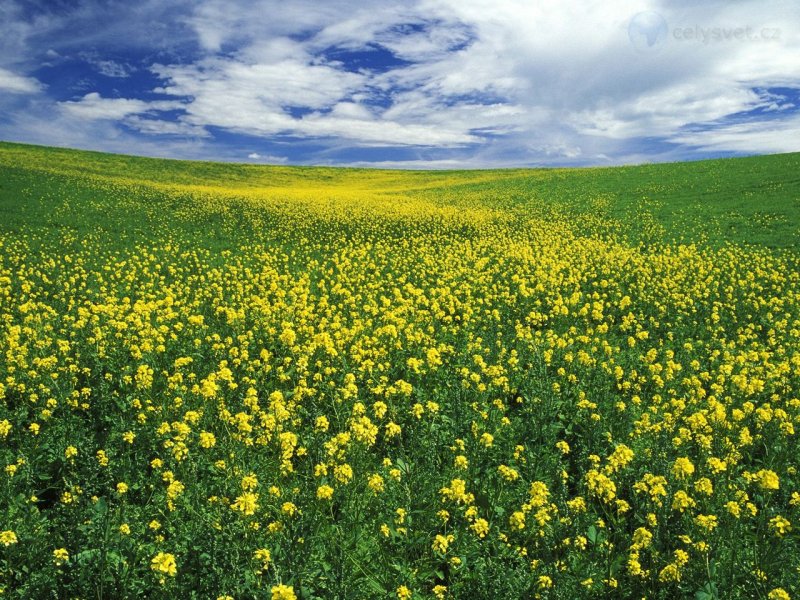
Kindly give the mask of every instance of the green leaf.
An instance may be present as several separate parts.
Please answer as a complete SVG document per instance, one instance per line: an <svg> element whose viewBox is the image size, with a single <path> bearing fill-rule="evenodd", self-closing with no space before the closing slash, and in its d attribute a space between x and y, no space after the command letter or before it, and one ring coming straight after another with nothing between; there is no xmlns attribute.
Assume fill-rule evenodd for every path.
<svg viewBox="0 0 800 600"><path fill-rule="evenodd" d="M377 594L381 597L388 597L389 594L385 587L375 580L368 580L369 582L368 587Z"/></svg>
<svg viewBox="0 0 800 600"><path fill-rule="evenodd" d="M94 504L93 509L96 516L100 517L104 517L108 510L108 506L107 501L103 498L99 498Z"/></svg>
<svg viewBox="0 0 800 600"><path fill-rule="evenodd" d="M77 563L83 565L87 565L92 563L99 558L100 554L100 549L89 549L80 552L76 555L75 559Z"/></svg>
<svg viewBox="0 0 800 600"><path fill-rule="evenodd" d="M597 544L597 531L596 526L592 525L588 527L587 533L587 537L589 541L593 544Z"/></svg>

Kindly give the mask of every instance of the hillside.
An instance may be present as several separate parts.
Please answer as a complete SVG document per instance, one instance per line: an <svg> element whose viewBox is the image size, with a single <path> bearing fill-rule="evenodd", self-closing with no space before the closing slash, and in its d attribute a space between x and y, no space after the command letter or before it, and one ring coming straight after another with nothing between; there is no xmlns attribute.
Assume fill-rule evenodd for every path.
<svg viewBox="0 0 800 600"><path fill-rule="evenodd" d="M800 237L800 153L768 156L621 167L577 169L522 169L455 171L402 171L317 167L268 166L155 159L0 142L0 166L3 170L0 207L18 205L15 193L30 186L67 186L74 193L108 185L144 187L185 195L200 191L226 197L303 198L318 195L348 196L367 203L371 197L407 202L409 198L453 206L468 205L533 214L552 209L576 217L588 215L604 218L636 239L720 244L726 241L776 247L798 247Z"/></svg>
<svg viewBox="0 0 800 600"><path fill-rule="evenodd" d="M640 598L789 599L800 592L800 288L798 154L624 168L426 172L254 166L157 160L2 143L0 154L0 590L4 598L377 599L383 600Z"/></svg>

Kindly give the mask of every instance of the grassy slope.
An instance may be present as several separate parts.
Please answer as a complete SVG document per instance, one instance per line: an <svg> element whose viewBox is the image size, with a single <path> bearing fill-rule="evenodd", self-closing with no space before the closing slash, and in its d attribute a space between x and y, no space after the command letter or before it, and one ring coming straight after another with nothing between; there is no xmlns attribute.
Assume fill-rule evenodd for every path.
<svg viewBox="0 0 800 600"><path fill-rule="evenodd" d="M552 205L577 216L586 213L605 215L634 231L644 219L656 223L664 241L723 243L749 243L774 247L800 247L800 153L744 158L610 168L572 169L519 169L472 171L400 171L314 167L266 166L143 158L0 142L0 227L13 227L16 222L38 217L20 212L19 193L23 189L60 187L59 182L92 176L92 184L76 193L80 197L100 182L178 187L200 186L229 195L241 191L286 193L295 190L329 190L334 193L393 194L424 197L435 202L458 204L462 196L480 194L486 205L521 211Z"/></svg>

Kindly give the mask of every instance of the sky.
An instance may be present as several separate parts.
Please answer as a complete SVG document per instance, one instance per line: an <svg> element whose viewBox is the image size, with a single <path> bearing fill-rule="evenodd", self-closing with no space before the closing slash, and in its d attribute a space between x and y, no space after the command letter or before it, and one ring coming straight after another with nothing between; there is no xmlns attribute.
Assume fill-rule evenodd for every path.
<svg viewBox="0 0 800 600"><path fill-rule="evenodd" d="M795 0L617 0L409 0L404 2L336 0L145 0L0 0L0 140L164 157L276 164L307 164L411 168L463 168L614 165L800 151L800 3Z"/></svg>

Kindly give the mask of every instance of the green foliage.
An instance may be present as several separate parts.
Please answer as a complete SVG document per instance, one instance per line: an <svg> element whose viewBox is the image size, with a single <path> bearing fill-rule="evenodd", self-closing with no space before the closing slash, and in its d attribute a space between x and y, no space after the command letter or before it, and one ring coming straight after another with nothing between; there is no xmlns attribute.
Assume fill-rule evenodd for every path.
<svg viewBox="0 0 800 600"><path fill-rule="evenodd" d="M2 143L0 155L0 584L8 598L261 598L606 598L785 598L800 594L800 448L800 274L797 154L615 169L410 172L251 166L154 160Z"/></svg>

